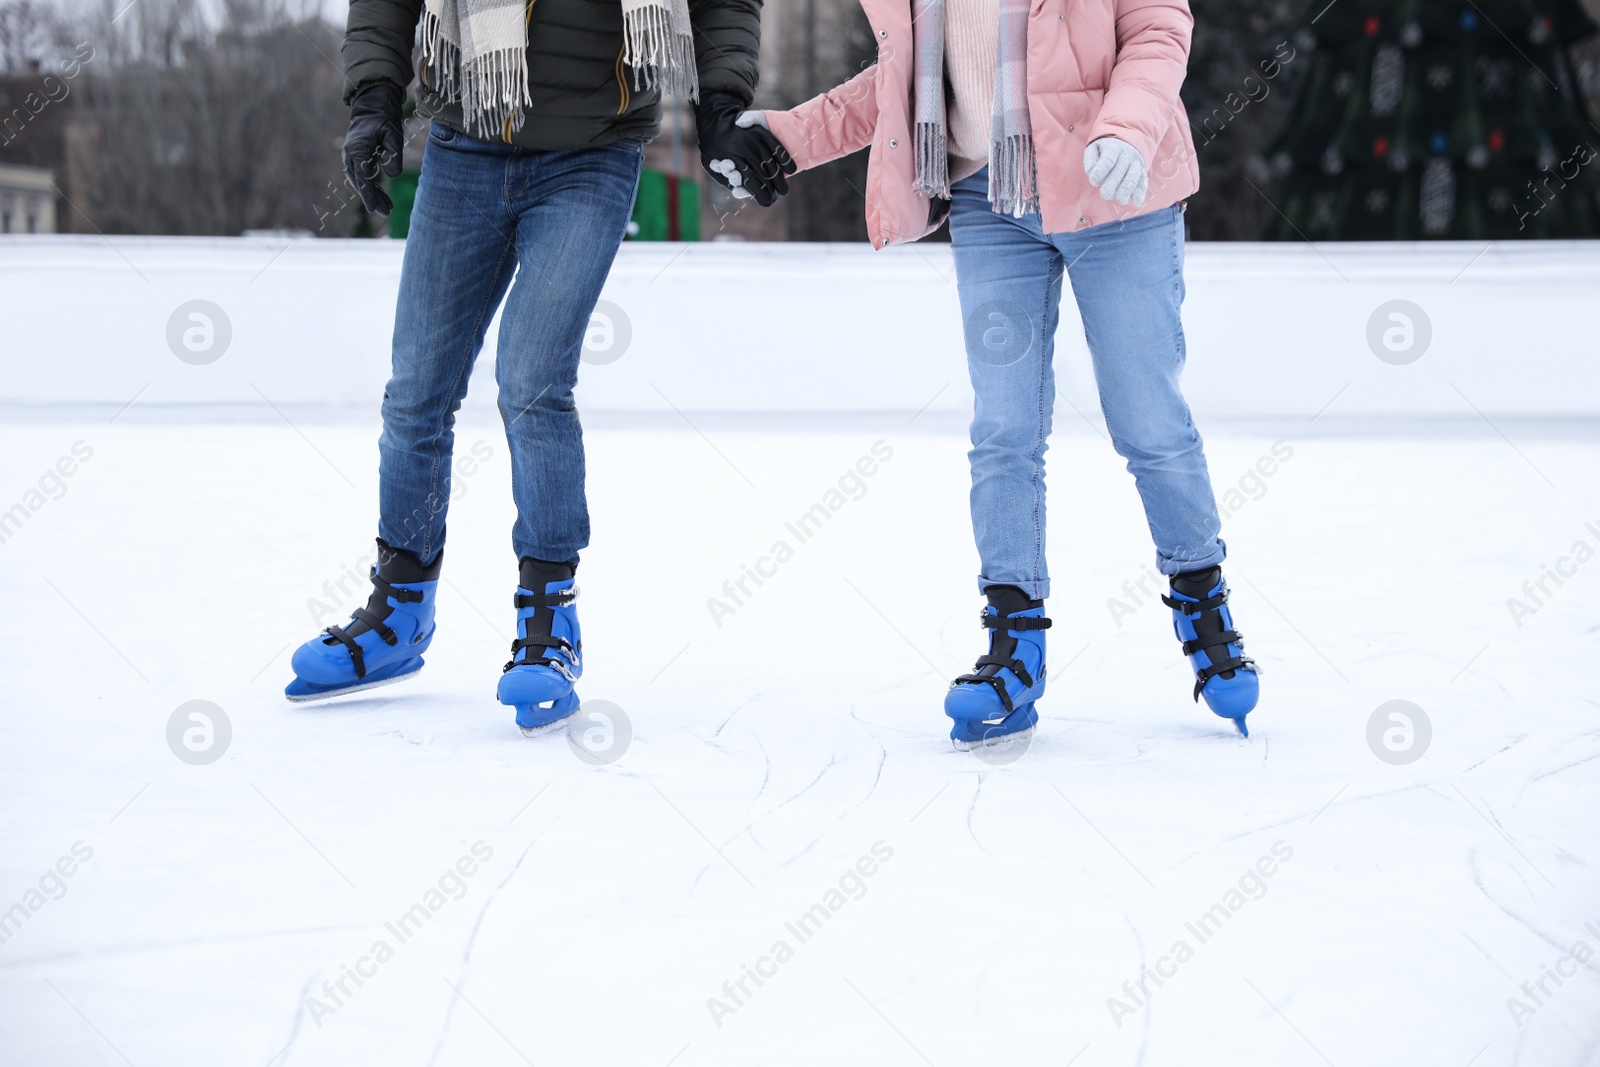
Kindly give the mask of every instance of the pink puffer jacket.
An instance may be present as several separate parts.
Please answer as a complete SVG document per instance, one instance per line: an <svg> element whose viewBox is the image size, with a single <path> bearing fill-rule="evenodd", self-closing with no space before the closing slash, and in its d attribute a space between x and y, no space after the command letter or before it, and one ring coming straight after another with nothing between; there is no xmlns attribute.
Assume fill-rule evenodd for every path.
<svg viewBox="0 0 1600 1067"><path fill-rule="evenodd" d="M1034 0L1028 27L1028 98L1037 158L1041 213L1045 232L1068 232L1171 206L1198 190L1199 174L1187 116L1178 94L1185 76L1193 20L1187 0ZM913 56L910 0L860 0L879 43L878 62L848 82L789 111L765 111L770 128L804 170L870 146L865 216L874 247L920 239L937 227L928 198L913 190ZM1119 137L1138 149L1149 170L1149 193L1142 208L1105 200L1086 178L1082 160L1087 143L1104 136Z"/></svg>

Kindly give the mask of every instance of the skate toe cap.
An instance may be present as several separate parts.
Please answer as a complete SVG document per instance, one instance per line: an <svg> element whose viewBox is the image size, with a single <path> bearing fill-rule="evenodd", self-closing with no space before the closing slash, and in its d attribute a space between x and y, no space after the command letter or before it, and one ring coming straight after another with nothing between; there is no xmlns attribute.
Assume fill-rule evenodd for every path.
<svg viewBox="0 0 1600 1067"><path fill-rule="evenodd" d="M573 686L571 681L552 669L542 666L514 667L501 675L497 688L498 699L505 704L536 704L558 699L572 692Z"/></svg>
<svg viewBox="0 0 1600 1067"><path fill-rule="evenodd" d="M1257 672L1252 670L1237 670L1233 678L1229 679L1218 676L1209 680L1202 691L1202 695L1209 708L1218 716L1236 720L1241 719L1256 707L1259 697L1259 678Z"/></svg>
<svg viewBox="0 0 1600 1067"><path fill-rule="evenodd" d="M1000 720L1006 713L994 690L986 685L960 685L949 690L945 696L944 705L945 714L953 719L968 721Z"/></svg>
<svg viewBox="0 0 1600 1067"><path fill-rule="evenodd" d="M333 684L355 677L349 652L341 645L327 646L321 638L314 638L296 649L291 658L291 667L295 675L302 680L321 685Z"/></svg>

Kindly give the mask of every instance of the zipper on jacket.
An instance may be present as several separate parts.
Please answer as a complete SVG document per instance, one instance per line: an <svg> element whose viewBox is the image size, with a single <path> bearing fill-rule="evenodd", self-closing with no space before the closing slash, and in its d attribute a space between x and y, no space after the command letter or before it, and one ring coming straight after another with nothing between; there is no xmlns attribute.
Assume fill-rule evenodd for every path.
<svg viewBox="0 0 1600 1067"><path fill-rule="evenodd" d="M631 99L631 93L627 83L624 71L624 57L626 45L619 49L615 67L615 76L619 89L619 105L616 114L621 115L626 111Z"/></svg>

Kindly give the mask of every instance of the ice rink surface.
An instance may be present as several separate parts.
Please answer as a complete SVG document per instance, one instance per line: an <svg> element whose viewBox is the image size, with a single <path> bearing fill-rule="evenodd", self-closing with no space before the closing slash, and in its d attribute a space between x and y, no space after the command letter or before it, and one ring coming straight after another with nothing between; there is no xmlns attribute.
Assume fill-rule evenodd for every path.
<svg viewBox="0 0 1600 1067"><path fill-rule="evenodd" d="M135 408L126 415L10 421L0 431L0 476L14 498L47 478L43 502L0 547L4 745L0 745L1 1063L21 1065L602 1065L801 1064L1565 1067L1600 1063L1600 611L1600 436L1517 430L1353 437L1302 428L1203 427L1224 509L1236 619L1266 673L1248 741L1194 703L1166 610L1138 590L1153 557L1132 484L1106 442L1083 425L1057 433L1051 458L1051 682L1032 749L1002 765L950 750L941 694L981 651L960 429L902 418L827 427L601 420L588 430L594 539L579 575L588 669L579 692L623 709L632 741L613 764L583 762L563 734L525 740L493 693L512 635L509 464L497 422L458 428L458 477L436 638L419 679L321 706L285 703L289 648L353 609L375 518L376 426L267 419L173 423ZM215 703L232 727L222 758L192 766L168 748L168 719L194 699ZM1394 700L1413 702L1412 729L1369 744L1373 714ZM828 518L802 543L787 526L821 503ZM1569 572L1530 600L1545 567ZM76 447L70 477L45 478ZM878 448L872 475L844 478Z"/></svg>

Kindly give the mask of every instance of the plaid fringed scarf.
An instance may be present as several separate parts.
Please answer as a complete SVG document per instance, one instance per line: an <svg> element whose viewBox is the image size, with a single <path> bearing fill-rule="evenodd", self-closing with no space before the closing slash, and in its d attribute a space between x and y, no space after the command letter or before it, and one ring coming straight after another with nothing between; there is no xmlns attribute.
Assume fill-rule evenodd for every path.
<svg viewBox="0 0 1600 1067"><path fill-rule="evenodd" d="M697 101L699 89L695 51L687 0L622 0L625 38L625 63L634 70L635 89L660 87L663 92Z"/></svg>
<svg viewBox="0 0 1600 1067"><path fill-rule="evenodd" d="M522 127L524 107L529 104L527 57L527 28L534 0L425 0L423 20L423 55L427 83L451 102L460 102L469 134L495 140ZM698 80L687 0L620 0L624 17L625 63L633 68L635 87L654 88L697 100Z"/></svg>
<svg viewBox="0 0 1600 1067"><path fill-rule="evenodd" d="M1018 217L1038 211L1035 156L1028 109L1026 72L1028 0L996 0L1000 10L989 166L989 197L995 211ZM922 194L950 198L945 90L945 0L913 0L916 176L914 186Z"/></svg>

